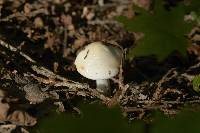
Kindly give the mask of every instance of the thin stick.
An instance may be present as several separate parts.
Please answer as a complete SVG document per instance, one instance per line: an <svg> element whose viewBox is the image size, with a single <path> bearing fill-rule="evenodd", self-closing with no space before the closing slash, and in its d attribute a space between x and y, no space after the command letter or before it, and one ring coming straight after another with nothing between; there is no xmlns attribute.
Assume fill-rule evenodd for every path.
<svg viewBox="0 0 200 133"><path fill-rule="evenodd" d="M161 90L162 83L163 83L167 80L169 80L169 78L167 78L168 75L176 69L174 68L173 68L169 70L159 81L157 85L157 87L153 95L153 100L157 101L161 99L160 98L163 96L161 95L162 89Z"/></svg>
<svg viewBox="0 0 200 133"><path fill-rule="evenodd" d="M78 91L79 89L87 91L89 91L91 96L98 98L106 103L110 100L108 97L106 97L95 90L90 88L89 85L83 84L70 80L67 79L61 76L56 74L50 70L44 67L36 65L36 61L34 60L26 54L18 50L18 49L2 40L0 40L0 45L4 47L13 52L18 53L23 57L32 63L31 66L32 70L36 72L36 73L41 75L47 78L47 79L35 76L34 74L29 74L31 75L26 74L26 76L30 76L43 83L52 85L56 87L67 87L71 89L75 89L75 91ZM55 81L58 80L60 81Z"/></svg>

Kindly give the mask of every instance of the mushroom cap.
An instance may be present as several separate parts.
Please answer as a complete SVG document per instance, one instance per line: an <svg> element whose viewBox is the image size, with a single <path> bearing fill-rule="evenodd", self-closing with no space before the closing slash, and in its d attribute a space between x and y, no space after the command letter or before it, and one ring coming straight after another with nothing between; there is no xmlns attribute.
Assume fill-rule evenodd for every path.
<svg viewBox="0 0 200 133"><path fill-rule="evenodd" d="M78 72L85 77L89 79L97 80L100 79L108 79L115 76L119 71L119 67L121 62L122 54L122 50L116 47L112 46L105 45L101 42L95 42L86 46L77 56L75 62L76 67Z"/></svg>

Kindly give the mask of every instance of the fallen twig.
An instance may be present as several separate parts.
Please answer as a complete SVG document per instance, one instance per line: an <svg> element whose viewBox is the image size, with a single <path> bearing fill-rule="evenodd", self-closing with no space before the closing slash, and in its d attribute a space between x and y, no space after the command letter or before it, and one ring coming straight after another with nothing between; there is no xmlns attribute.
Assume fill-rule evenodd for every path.
<svg viewBox="0 0 200 133"><path fill-rule="evenodd" d="M162 110L163 112L167 111L168 113L170 109L170 113L172 111L171 107L174 105L178 105L191 104L198 104L200 103L200 99L198 98L199 99L194 99L190 100L183 102L185 101L163 101L165 100L157 101L146 100L144 101L137 101L138 104L142 104L142 106L140 107L130 107L128 106L127 108L127 106L123 108L124 111L128 113L129 112L134 112L141 111L139 112L150 110ZM177 111L173 110L174 113L172 114L177 113L178 109Z"/></svg>
<svg viewBox="0 0 200 133"><path fill-rule="evenodd" d="M168 78L168 75L172 73L175 69L176 68L173 68L171 69L161 78L157 84L157 87L153 95L153 100L157 101L161 99L160 98L163 96L161 95L162 89L161 90L162 83L163 83L167 81L176 75L176 73L171 76Z"/></svg>
<svg viewBox="0 0 200 133"><path fill-rule="evenodd" d="M98 98L104 102L105 103L107 103L110 99L99 93L97 90L93 89L90 88L89 85L83 84L70 80L66 79L66 78L56 74L50 70L46 68L41 66L37 66L36 61L34 60L29 56L21 51L18 50L18 49L2 40L0 40L0 45L4 47L13 52L18 53L23 57L32 63L31 65L31 69L36 72L36 73L41 75L47 78L43 78L33 75L35 74L26 74L26 76L30 76L34 78L40 82L43 83L52 85L56 87L67 87L72 90L73 89L75 91L79 91L80 89L82 90L89 91L89 95L93 96L94 97Z"/></svg>

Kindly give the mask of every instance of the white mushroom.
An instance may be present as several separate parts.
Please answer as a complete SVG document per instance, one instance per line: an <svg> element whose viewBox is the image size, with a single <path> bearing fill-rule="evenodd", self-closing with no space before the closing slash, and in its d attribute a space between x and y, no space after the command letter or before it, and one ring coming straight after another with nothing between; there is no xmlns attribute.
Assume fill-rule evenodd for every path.
<svg viewBox="0 0 200 133"><path fill-rule="evenodd" d="M95 42L86 46L77 56L75 62L76 67L78 72L83 76L89 79L96 80L97 89L106 94L107 93L110 91L110 86L109 79L113 77L118 74L122 56L122 50L116 47L108 45L105 45L101 42Z"/></svg>

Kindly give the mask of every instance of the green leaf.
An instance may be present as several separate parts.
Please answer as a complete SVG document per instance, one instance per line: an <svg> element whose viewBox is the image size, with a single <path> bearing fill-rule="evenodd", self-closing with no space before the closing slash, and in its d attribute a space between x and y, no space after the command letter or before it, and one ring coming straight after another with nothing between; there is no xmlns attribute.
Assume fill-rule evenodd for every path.
<svg viewBox="0 0 200 133"><path fill-rule="evenodd" d="M194 18L194 22L195 20L199 26L200 22L200 0L191 0L190 2L189 0L189 5L187 6L186 11L187 13L191 13L189 14L193 16L192 17Z"/></svg>
<svg viewBox="0 0 200 133"><path fill-rule="evenodd" d="M193 11L196 12L200 12L200 0L190 0L189 3L190 4L186 7L186 11L189 12Z"/></svg>
<svg viewBox="0 0 200 133"><path fill-rule="evenodd" d="M197 112L191 111L187 111L187 109L181 112L181 113L176 115L176 117L172 118L167 118L166 116L160 115L156 117L155 121L152 126L151 129L150 133L199 133L200 131L199 125L200 121L200 115L199 111Z"/></svg>
<svg viewBox="0 0 200 133"><path fill-rule="evenodd" d="M200 92L200 75L199 75L195 77L192 82L193 86L193 90L197 91L195 92Z"/></svg>
<svg viewBox="0 0 200 133"><path fill-rule="evenodd" d="M70 112L70 114L65 113L50 115L50 117L48 117L40 121L39 120L38 126L31 132L48 133L98 133L133 133L131 132L140 133L144 133L144 124L140 122L139 122L132 124L128 123L128 121L122 117L121 113L120 108L115 108L109 109L99 104L95 104L89 105L83 104L80 108L81 112L82 110L82 115L78 117L73 116Z"/></svg>
<svg viewBox="0 0 200 133"><path fill-rule="evenodd" d="M159 61L165 58L171 53L174 51L178 51L185 56L186 52L187 42L185 35L189 32L192 27L193 24L189 24L184 21L185 10L185 6L182 2L177 6L169 11L166 10L163 5L163 0L155 0L155 4L154 8L153 13L140 9L139 11L139 15L133 18L134 19L129 19L123 16L120 16L116 18L119 22L123 23L126 29L131 31L138 32L143 32L144 34L144 38L137 42L137 46L129 50L128 57L129 59L133 59L136 56L143 56L156 55Z"/></svg>
<svg viewBox="0 0 200 133"><path fill-rule="evenodd" d="M78 117L73 115L72 113L67 114L67 113L56 114L48 116L45 119L39 120L39 122L35 128L31 130L31 133L147 133L145 132L152 133L199 133L200 131L199 125L200 121L200 116L199 107L195 106L196 108L192 107L193 110L196 110L196 112L190 111L191 107L190 105L177 115L174 117L170 118L160 112L156 111L152 114L155 114L150 118L152 122L148 123L136 120L129 124L128 121L122 117L121 113L120 108L115 108L109 109L103 106L98 104L94 104L90 105L83 104L80 108L82 115ZM152 120L153 117L153 122Z"/></svg>

